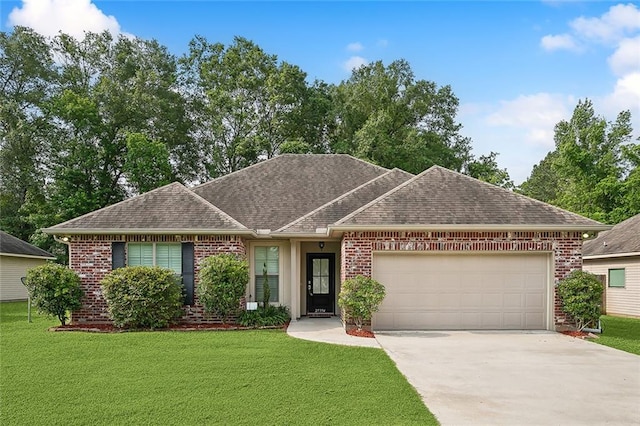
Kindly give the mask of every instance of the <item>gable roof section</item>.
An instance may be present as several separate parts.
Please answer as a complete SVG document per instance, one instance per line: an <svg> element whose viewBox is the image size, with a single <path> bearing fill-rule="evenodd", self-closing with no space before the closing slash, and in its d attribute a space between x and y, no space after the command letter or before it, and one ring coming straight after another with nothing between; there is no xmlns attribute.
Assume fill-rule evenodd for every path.
<svg viewBox="0 0 640 426"><path fill-rule="evenodd" d="M387 172L348 192L278 230L281 233L314 233L317 228L325 228L329 225L341 219L352 212L413 177L415 175L396 168Z"/></svg>
<svg viewBox="0 0 640 426"><path fill-rule="evenodd" d="M364 206L330 227L335 230L360 229L390 229L411 226L422 226L434 229L496 229L531 230L535 229L558 230L600 230L609 229L606 225L578 215L438 166L434 166L429 169Z"/></svg>
<svg viewBox="0 0 640 426"><path fill-rule="evenodd" d="M4 255L20 257L32 257L50 259L55 259L55 256L48 252L26 242L3 231L0 231L0 255Z"/></svg>
<svg viewBox="0 0 640 426"><path fill-rule="evenodd" d="M193 188L194 192L233 217L248 228L276 230L371 180L385 173L389 170L343 154L284 154L227 175Z"/></svg>
<svg viewBox="0 0 640 426"><path fill-rule="evenodd" d="M148 192L43 230L52 234L72 234L133 233L142 232L153 233L192 232L205 233L251 233L248 229L225 213L179 183L173 183Z"/></svg>
<svg viewBox="0 0 640 426"><path fill-rule="evenodd" d="M640 213L614 226L611 230L600 233L597 238L585 242L583 246L583 257L615 257L621 255L640 255Z"/></svg>

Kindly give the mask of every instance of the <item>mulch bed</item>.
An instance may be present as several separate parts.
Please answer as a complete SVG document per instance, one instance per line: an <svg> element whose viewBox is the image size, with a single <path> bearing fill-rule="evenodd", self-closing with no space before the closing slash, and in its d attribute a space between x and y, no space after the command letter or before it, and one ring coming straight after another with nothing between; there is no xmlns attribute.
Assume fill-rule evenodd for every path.
<svg viewBox="0 0 640 426"><path fill-rule="evenodd" d="M130 329L118 328L111 324L69 324L62 326L49 327L49 331L62 332L79 332L102 333L114 333L138 331L220 331L243 330L268 329L279 329L286 330L290 322L288 322L281 326L250 327L246 327L236 324L175 324L166 328L156 329Z"/></svg>
<svg viewBox="0 0 640 426"><path fill-rule="evenodd" d="M347 331L347 334L358 337L373 338L375 337L374 333L370 331L364 330L363 330L352 329Z"/></svg>
<svg viewBox="0 0 640 426"><path fill-rule="evenodd" d="M569 336L582 339L591 338L598 338L598 336L592 333L589 333L581 331L562 331L561 333Z"/></svg>

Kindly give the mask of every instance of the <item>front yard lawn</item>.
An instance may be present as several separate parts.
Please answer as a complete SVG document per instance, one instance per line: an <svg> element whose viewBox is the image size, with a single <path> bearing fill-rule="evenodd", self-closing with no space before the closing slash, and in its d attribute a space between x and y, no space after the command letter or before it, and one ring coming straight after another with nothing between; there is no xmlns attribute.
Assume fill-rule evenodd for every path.
<svg viewBox="0 0 640 426"><path fill-rule="evenodd" d="M609 316L601 316L601 323L603 332L598 339L594 339L594 342L635 354L640 355L640 319Z"/></svg>
<svg viewBox="0 0 640 426"><path fill-rule="evenodd" d="M106 334L46 331L57 322L34 314L33 324L26 321L26 302L0 303L0 425L111 424L364 424L437 424L436 420L424 406L417 392L412 388L383 351L378 349L347 347L297 340L278 330L260 331L140 332Z"/></svg>

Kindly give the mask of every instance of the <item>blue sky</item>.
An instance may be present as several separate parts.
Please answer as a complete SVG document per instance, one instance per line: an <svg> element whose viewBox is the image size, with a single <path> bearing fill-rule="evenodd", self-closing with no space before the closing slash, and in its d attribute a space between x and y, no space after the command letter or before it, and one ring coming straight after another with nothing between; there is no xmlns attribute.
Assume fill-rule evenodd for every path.
<svg viewBox="0 0 640 426"><path fill-rule="evenodd" d="M597 113L612 121L624 108L632 111L635 138L640 134L640 2L581 1L484 1L342 2L282 1L242 2L195 1L1 0L0 19L2 31L10 31L13 25L27 25L46 35L54 35L60 30L81 37L84 30L131 34L139 37L156 39L176 55L184 54L192 37L198 33L212 42L230 43L235 35L251 39L267 52L302 68L311 81L317 78L334 84L348 78L350 67L376 60L387 62L402 58L409 61L417 78L451 86L460 101L458 120L464 127L462 133L471 137L475 155L497 151L499 166L507 169L517 185L526 179L532 169L553 147L553 127L558 121L569 118L578 100L588 98L594 101Z"/></svg>

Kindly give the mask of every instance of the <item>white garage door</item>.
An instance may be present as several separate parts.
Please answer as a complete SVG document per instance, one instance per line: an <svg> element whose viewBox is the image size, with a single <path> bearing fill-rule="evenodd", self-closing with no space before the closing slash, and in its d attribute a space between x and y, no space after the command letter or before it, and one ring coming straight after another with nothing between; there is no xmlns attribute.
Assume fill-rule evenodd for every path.
<svg viewBox="0 0 640 426"><path fill-rule="evenodd" d="M387 294L379 311L374 315L373 326L375 330L400 330L423 329L427 330L518 329L547 329L547 296L550 256L537 254L487 254L479 255L449 254L386 254L373 254L373 277L385 285Z"/></svg>

